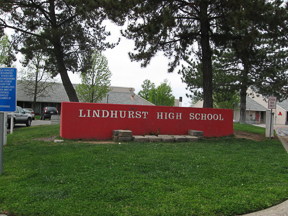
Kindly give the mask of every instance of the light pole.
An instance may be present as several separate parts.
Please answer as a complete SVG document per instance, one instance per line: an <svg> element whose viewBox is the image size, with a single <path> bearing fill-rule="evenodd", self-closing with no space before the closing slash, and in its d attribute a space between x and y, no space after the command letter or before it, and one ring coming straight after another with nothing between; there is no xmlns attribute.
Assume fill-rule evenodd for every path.
<svg viewBox="0 0 288 216"><path fill-rule="evenodd" d="M233 121L234 119L234 110L235 102L233 102Z"/></svg>

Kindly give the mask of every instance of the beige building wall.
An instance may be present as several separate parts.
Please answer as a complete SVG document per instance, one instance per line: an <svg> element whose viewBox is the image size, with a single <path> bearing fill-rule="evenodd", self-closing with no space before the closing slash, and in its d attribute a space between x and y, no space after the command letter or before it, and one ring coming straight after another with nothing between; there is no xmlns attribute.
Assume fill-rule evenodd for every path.
<svg viewBox="0 0 288 216"><path fill-rule="evenodd" d="M265 118L265 112L257 111L252 111L246 110L246 123L256 124L260 124L265 123L266 116ZM239 122L240 118L240 110L236 110L238 111L234 111L234 117L233 119L238 122ZM256 115L258 114L259 116L258 121ZM261 119L261 115L264 115L262 119L262 122ZM261 114L262 113L264 114Z"/></svg>
<svg viewBox="0 0 288 216"><path fill-rule="evenodd" d="M274 114L275 112L274 116L275 120L274 121L275 126L276 124L281 125L285 125L286 120L287 116L287 112L281 107L280 106L276 106L276 110L273 110Z"/></svg>
<svg viewBox="0 0 288 216"><path fill-rule="evenodd" d="M194 105L192 106L195 108L203 108L203 102L205 101L202 100L200 101L199 101Z"/></svg>

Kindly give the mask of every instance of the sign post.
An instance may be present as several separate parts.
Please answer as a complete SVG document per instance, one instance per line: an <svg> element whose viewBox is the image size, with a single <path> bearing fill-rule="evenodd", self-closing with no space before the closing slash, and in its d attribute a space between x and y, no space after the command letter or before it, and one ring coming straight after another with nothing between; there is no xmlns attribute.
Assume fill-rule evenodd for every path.
<svg viewBox="0 0 288 216"><path fill-rule="evenodd" d="M269 98L268 96L268 109L271 109L270 116L270 123L269 138L271 139L272 123L272 118L273 114L272 113L272 109L276 109L276 107L277 97L270 96Z"/></svg>
<svg viewBox="0 0 288 216"><path fill-rule="evenodd" d="M3 152L4 132L5 127L4 124L4 112L14 112L16 109L16 93L17 73L17 69L15 68L0 68L0 136L1 134L0 141L0 175L4 174L3 173Z"/></svg>

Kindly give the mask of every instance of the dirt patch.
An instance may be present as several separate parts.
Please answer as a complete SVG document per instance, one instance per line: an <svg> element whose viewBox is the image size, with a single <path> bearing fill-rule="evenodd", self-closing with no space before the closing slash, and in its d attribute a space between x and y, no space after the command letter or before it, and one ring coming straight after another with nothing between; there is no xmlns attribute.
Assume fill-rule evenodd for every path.
<svg viewBox="0 0 288 216"><path fill-rule="evenodd" d="M266 139L265 134L257 134L248 132L238 131L234 130L234 136L237 138L242 138L249 139L257 141L261 141ZM118 144L118 142L110 141L77 141L80 143L101 144ZM50 137L39 138L36 140L41 140L47 142L51 142L55 140L56 138L56 136L54 136ZM276 134L273 139L274 139L278 140L278 136Z"/></svg>
<svg viewBox="0 0 288 216"><path fill-rule="evenodd" d="M46 142L50 142L55 140L56 138L56 136L54 136L50 137L39 138L36 140L41 140Z"/></svg>
<svg viewBox="0 0 288 216"><path fill-rule="evenodd" d="M234 129L234 134L236 138L244 138L253 140L257 141L261 141L266 139L265 134L258 134L247 132L239 131L235 131ZM276 134L273 139L274 139L278 140L278 136Z"/></svg>
<svg viewBox="0 0 288 216"><path fill-rule="evenodd" d="M98 144L118 144L118 143L111 141L79 141L77 142L83 143Z"/></svg>

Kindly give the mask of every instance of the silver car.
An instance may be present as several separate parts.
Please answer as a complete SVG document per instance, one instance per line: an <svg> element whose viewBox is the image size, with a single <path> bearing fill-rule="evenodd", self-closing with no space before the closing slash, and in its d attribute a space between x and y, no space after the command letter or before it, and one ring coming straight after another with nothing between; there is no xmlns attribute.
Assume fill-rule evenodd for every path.
<svg viewBox="0 0 288 216"><path fill-rule="evenodd" d="M11 116L13 116L13 121L15 127L15 124L26 124L26 126L31 126L32 119L32 115L28 113L27 113L19 106L17 106L15 112L8 113L7 118L7 123L9 128L10 128Z"/></svg>
<svg viewBox="0 0 288 216"><path fill-rule="evenodd" d="M23 108L23 110L27 113L31 114L32 118L32 120L35 120L35 113L33 109L31 108Z"/></svg>

